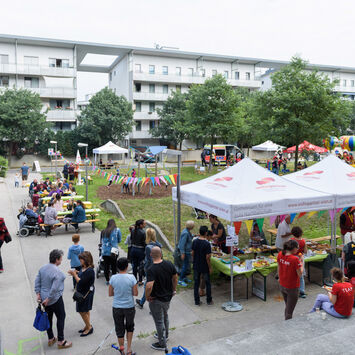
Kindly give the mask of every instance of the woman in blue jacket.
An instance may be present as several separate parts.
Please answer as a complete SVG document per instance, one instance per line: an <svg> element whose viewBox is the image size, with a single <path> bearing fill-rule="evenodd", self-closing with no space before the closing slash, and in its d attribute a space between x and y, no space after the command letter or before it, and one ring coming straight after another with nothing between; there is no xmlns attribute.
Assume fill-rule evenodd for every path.
<svg viewBox="0 0 355 355"><path fill-rule="evenodd" d="M85 222L86 218L86 215L84 206L81 200L78 200L76 203L77 205L74 210L72 214L71 222L75 222L72 224L76 231L77 234L79 232L79 228L78 223L82 223Z"/></svg>
<svg viewBox="0 0 355 355"><path fill-rule="evenodd" d="M101 232L100 240L101 242L101 251L104 263L104 273L106 280L106 284L109 285L110 273L110 268L112 272L112 275L117 273L117 266L116 264L118 256L118 249L117 251L118 245L121 241L122 237L120 229L116 225L114 219L109 219L107 223L106 229Z"/></svg>

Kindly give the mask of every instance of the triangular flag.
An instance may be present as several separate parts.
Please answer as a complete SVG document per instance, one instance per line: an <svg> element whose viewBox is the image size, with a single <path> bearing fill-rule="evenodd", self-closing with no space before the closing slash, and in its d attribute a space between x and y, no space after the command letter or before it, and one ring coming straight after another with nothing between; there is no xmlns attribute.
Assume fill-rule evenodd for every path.
<svg viewBox="0 0 355 355"><path fill-rule="evenodd" d="M149 178L151 179L153 187L154 185L155 187L155 181L154 177Z"/></svg>
<svg viewBox="0 0 355 355"><path fill-rule="evenodd" d="M234 223L235 233L236 235L240 235L239 234L241 228L242 222L240 221L238 222L234 222L233 225Z"/></svg>
<svg viewBox="0 0 355 355"><path fill-rule="evenodd" d="M260 218L256 220L257 224L259 228L260 233L262 231L264 222L264 218Z"/></svg>
<svg viewBox="0 0 355 355"><path fill-rule="evenodd" d="M130 177L129 185L133 184L135 180L136 179L132 177L131 179Z"/></svg>
<svg viewBox="0 0 355 355"><path fill-rule="evenodd" d="M280 215L280 223L284 221L283 220L286 218L286 214L282 214L284 215Z"/></svg>
<svg viewBox="0 0 355 355"><path fill-rule="evenodd" d="M298 219L299 219L308 213L306 212L301 212L300 214L299 212Z"/></svg>
<svg viewBox="0 0 355 355"><path fill-rule="evenodd" d="M176 185L176 183L173 175L169 175L169 177L173 184Z"/></svg>
<svg viewBox="0 0 355 355"><path fill-rule="evenodd" d="M317 211L313 211L309 212L309 213L307 217L308 220L309 218L317 213Z"/></svg>
<svg viewBox="0 0 355 355"><path fill-rule="evenodd" d="M326 211L327 210L323 210L318 212L318 217L322 217L320 216L323 215Z"/></svg>
<svg viewBox="0 0 355 355"><path fill-rule="evenodd" d="M329 209L329 214L332 222L333 222L336 211L337 210L332 209L330 211Z"/></svg>
<svg viewBox="0 0 355 355"><path fill-rule="evenodd" d="M270 222L270 226L274 224L273 223L275 222L277 216L270 216L270 220L269 224Z"/></svg>
<svg viewBox="0 0 355 355"><path fill-rule="evenodd" d="M146 178L144 177L142 178L142 182L141 186L143 186L146 180Z"/></svg>
<svg viewBox="0 0 355 355"><path fill-rule="evenodd" d="M290 222L291 224L294 220L297 214L298 213L293 213L291 214L290 215Z"/></svg>
<svg viewBox="0 0 355 355"><path fill-rule="evenodd" d="M344 207L341 212L342 215L348 208L349 207Z"/></svg>
<svg viewBox="0 0 355 355"><path fill-rule="evenodd" d="M162 176L160 176L160 180L166 185L168 185L168 184L164 177Z"/></svg>
<svg viewBox="0 0 355 355"><path fill-rule="evenodd" d="M132 178L130 177L129 176L126 180L126 184L129 185Z"/></svg>
<svg viewBox="0 0 355 355"><path fill-rule="evenodd" d="M342 209L343 208L338 208L336 211L337 213L341 211Z"/></svg>
<svg viewBox="0 0 355 355"><path fill-rule="evenodd" d="M159 177L155 177L155 180L158 185L161 186L160 182Z"/></svg>
<svg viewBox="0 0 355 355"><path fill-rule="evenodd" d="M244 221L246 225L248 231L248 235L250 234L253 223L253 220L248 220Z"/></svg>
<svg viewBox="0 0 355 355"><path fill-rule="evenodd" d="M172 184L171 180L170 180L169 176L164 176L164 178L169 182L167 183Z"/></svg>
<svg viewBox="0 0 355 355"><path fill-rule="evenodd" d="M143 178L139 177L137 183L137 185L139 185L142 179Z"/></svg>
<svg viewBox="0 0 355 355"><path fill-rule="evenodd" d="M146 180L145 181L145 185L147 185L147 183L151 180L149 178L145 178Z"/></svg>
<svg viewBox="0 0 355 355"><path fill-rule="evenodd" d="M177 176L178 174L174 174L173 177L174 175L174 179L177 184L178 179L177 178Z"/></svg>

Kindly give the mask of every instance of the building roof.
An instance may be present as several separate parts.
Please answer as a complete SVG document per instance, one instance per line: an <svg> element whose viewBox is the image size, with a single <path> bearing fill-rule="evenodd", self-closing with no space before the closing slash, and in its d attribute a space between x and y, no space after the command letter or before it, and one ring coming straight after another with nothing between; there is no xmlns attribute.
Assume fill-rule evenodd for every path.
<svg viewBox="0 0 355 355"><path fill-rule="evenodd" d="M66 40L14 35L4 34L0 34L0 42L13 43L17 42L19 44L42 46L77 49L77 71L99 72L106 73L110 72L115 65L127 54L131 52L143 55L168 57L210 61L217 61L229 63L251 64L263 68L271 68L278 69L290 62L287 61L264 59L249 57L244 57L205 53L184 51L172 49L150 48L89 42ZM92 65L80 64L88 53L106 55L113 55L118 57L110 66L97 65ZM349 73L355 73L355 67L350 67L315 64L309 64L309 68L316 68L323 71L339 71Z"/></svg>

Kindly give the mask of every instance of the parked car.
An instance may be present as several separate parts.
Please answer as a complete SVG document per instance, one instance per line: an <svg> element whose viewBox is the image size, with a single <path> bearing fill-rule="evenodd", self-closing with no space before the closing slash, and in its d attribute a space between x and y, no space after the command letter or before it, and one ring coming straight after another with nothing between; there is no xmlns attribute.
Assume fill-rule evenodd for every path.
<svg viewBox="0 0 355 355"><path fill-rule="evenodd" d="M140 162L147 163L155 163L155 159L156 159L155 155L149 152L146 152L142 153L139 154L137 152L135 155L135 161L136 159L137 163L140 158ZM157 162L158 160L159 162L159 157L157 157Z"/></svg>

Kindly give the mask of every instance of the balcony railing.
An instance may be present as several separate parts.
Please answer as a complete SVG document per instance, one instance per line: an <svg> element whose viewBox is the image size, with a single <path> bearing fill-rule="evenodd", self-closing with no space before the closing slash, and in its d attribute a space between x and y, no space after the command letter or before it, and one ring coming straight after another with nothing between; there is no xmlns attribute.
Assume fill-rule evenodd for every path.
<svg viewBox="0 0 355 355"><path fill-rule="evenodd" d="M40 75L47 76L66 77L75 77L75 69L70 67L54 67L35 65L18 64L12 63L7 64L0 64L0 73L5 74Z"/></svg>
<svg viewBox="0 0 355 355"><path fill-rule="evenodd" d="M134 116L133 116L135 120L158 120L159 118L157 112L150 112L152 113L146 112L134 112Z"/></svg>
<svg viewBox="0 0 355 355"><path fill-rule="evenodd" d="M71 109L62 109L64 110L58 109L53 109L55 110L50 110L46 113L47 119L47 121L66 121L70 122L71 121L75 122L77 118L77 113L78 115L79 111Z"/></svg>
<svg viewBox="0 0 355 355"><path fill-rule="evenodd" d="M135 131L134 129L129 135L131 139L147 139L152 138L152 137L148 130Z"/></svg>
<svg viewBox="0 0 355 355"><path fill-rule="evenodd" d="M165 101L168 99L169 95L169 93L160 93L142 92L134 92L133 94L133 98L134 100L147 101Z"/></svg>
<svg viewBox="0 0 355 355"><path fill-rule="evenodd" d="M51 98L76 98L76 90L72 88L28 88L28 89L37 93L42 97Z"/></svg>

